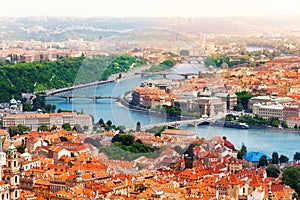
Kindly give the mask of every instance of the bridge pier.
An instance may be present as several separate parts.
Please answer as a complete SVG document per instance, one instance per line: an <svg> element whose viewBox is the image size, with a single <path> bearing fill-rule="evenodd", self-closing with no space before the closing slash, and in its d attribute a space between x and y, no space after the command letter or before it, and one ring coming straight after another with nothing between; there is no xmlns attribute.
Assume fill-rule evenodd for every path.
<svg viewBox="0 0 300 200"><path fill-rule="evenodd" d="M167 74L162 74L163 78L166 78L167 76Z"/></svg>
<svg viewBox="0 0 300 200"><path fill-rule="evenodd" d="M97 99L95 95L93 98L93 103L96 103L97 101Z"/></svg>
<svg viewBox="0 0 300 200"><path fill-rule="evenodd" d="M69 103L70 103L70 97L66 97L66 102Z"/></svg>

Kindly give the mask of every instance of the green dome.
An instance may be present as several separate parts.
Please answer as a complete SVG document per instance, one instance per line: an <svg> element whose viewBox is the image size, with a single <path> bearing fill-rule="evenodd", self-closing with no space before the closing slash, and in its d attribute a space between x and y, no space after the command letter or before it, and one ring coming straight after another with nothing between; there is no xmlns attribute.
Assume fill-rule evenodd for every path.
<svg viewBox="0 0 300 200"><path fill-rule="evenodd" d="M7 151L7 154L15 154L17 151L16 147L14 145L12 140L11 139L10 145Z"/></svg>

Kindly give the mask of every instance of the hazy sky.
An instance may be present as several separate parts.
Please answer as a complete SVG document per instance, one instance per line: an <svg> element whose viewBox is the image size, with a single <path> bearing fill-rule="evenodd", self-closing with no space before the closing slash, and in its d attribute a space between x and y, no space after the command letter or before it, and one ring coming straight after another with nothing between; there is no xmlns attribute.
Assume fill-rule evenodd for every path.
<svg viewBox="0 0 300 200"><path fill-rule="evenodd" d="M295 15L300 15L300 0L79 0L3 0L1 3L1 9L0 16L12 17L27 16L77 16L84 17L103 16L126 17L213 17L236 16L260 16Z"/></svg>

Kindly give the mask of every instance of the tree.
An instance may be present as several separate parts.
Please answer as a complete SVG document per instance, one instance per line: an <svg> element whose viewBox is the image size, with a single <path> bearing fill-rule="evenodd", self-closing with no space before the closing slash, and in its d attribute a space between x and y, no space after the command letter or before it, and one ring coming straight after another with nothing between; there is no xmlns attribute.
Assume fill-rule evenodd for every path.
<svg viewBox="0 0 300 200"><path fill-rule="evenodd" d="M273 152L272 155L272 164L278 164L278 162L279 156L277 152Z"/></svg>
<svg viewBox="0 0 300 200"><path fill-rule="evenodd" d="M19 132L19 131L17 127L16 126L12 126L10 127L9 127L8 131L10 135L10 137L12 137L20 133Z"/></svg>
<svg viewBox="0 0 300 200"><path fill-rule="evenodd" d="M50 130L52 131L57 129L57 126L55 125L53 125Z"/></svg>
<svg viewBox="0 0 300 200"><path fill-rule="evenodd" d="M286 121L282 121L281 126L284 128L288 128L288 125Z"/></svg>
<svg viewBox="0 0 300 200"><path fill-rule="evenodd" d="M44 108L47 112L55 112L56 108L56 105L50 104L46 104Z"/></svg>
<svg viewBox="0 0 300 200"><path fill-rule="evenodd" d="M262 155L260 159L259 158L259 162L258 166L261 167L269 165L268 164L267 158L266 155Z"/></svg>
<svg viewBox="0 0 300 200"><path fill-rule="evenodd" d="M109 120L105 123L110 127L112 126L112 122L113 121Z"/></svg>
<svg viewBox="0 0 300 200"><path fill-rule="evenodd" d="M238 104L234 106L233 110L236 111L242 111L243 109L243 105L240 103L238 103Z"/></svg>
<svg viewBox="0 0 300 200"><path fill-rule="evenodd" d="M17 127L19 131L19 135L20 133L21 135L31 130L30 128L24 125L20 124L18 124Z"/></svg>
<svg viewBox="0 0 300 200"><path fill-rule="evenodd" d="M237 103L242 105L244 110L248 110L248 104L249 100L253 97L253 95L247 92L243 91L244 92L238 92L236 93L237 97Z"/></svg>
<svg viewBox="0 0 300 200"><path fill-rule="evenodd" d="M71 131L71 127L70 123L64 123L62 126L62 127L64 130Z"/></svg>
<svg viewBox="0 0 300 200"><path fill-rule="evenodd" d="M100 126L104 126L105 124L103 119L101 118L100 118L99 122L98 122Z"/></svg>
<svg viewBox="0 0 300 200"><path fill-rule="evenodd" d="M296 123L294 126L294 129L298 129L298 125Z"/></svg>
<svg viewBox="0 0 300 200"><path fill-rule="evenodd" d="M81 133L83 132L83 130L79 124L75 124L72 130L76 130L74 131Z"/></svg>
<svg viewBox="0 0 300 200"><path fill-rule="evenodd" d="M33 110L42 109L45 107L45 97L43 97L38 94L37 94L35 99L33 101Z"/></svg>
<svg viewBox="0 0 300 200"><path fill-rule="evenodd" d="M49 127L45 124L43 124L38 127L38 131L49 131Z"/></svg>
<svg viewBox="0 0 300 200"><path fill-rule="evenodd" d="M136 126L136 130L137 132L141 131L141 123L139 122L137 122Z"/></svg>
<svg viewBox="0 0 300 200"><path fill-rule="evenodd" d="M289 166L283 171L282 178L283 184L289 185L291 187L299 194L300 192L300 167L294 166Z"/></svg>
<svg viewBox="0 0 300 200"><path fill-rule="evenodd" d="M296 152L294 155L294 161L299 161L300 159L300 152Z"/></svg>
<svg viewBox="0 0 300 200"><path fill-rule="evenodd" d="M25 102L23 105L23 111L26 111L24 112L28 111L32 111L32 106L29 102Z"/></svg>
<svg viewBox="0 0 300 200"><path fill-rule="evenodd" d="M267 176L270 177L278 178L280 173L280 169L274 165L269 165L266 169Z"/></svg>
<svg viewBox="0 0 300 200"><path fill-rule="evenodd" d="M287 156L283 155L282 154L279 158L279 162L282 163L286 163L290 160L289 159Z"/></svg>
<svg viewBox="0 0 300 200"><path fill-rule="evenodd" d="M83 125L83 130L86 131L90 128L89 127L85 125L84 127Z"/></svg>
<svg viewBox="0 0 300 200"><path fill-rule="evenodd" d="M238 152L237 157L239 159L243 159L243 157L247 152L247 148L244 143L242 143L242 147L241 148Z"/></svg>

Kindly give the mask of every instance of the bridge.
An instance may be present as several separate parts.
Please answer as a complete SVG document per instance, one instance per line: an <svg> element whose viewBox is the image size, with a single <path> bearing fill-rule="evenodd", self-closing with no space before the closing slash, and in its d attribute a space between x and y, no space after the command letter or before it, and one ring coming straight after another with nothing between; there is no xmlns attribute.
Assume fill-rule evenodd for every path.
<svg viewBox="0 0 300 200"><path fill-rule="evenodd" d="M199 63L203 63L206 57L208 57L208 55L204 54L202 55L196 55L182 56L179 58L179 62L181 63L185 62L190 63L190 64L194 62Z"/></svg>
<svg viewBox="0 0 300 200"><path fill-rule="evenodd" d="M135 75L141 75L141 77L155 75L160 75L164 78L168 77L166 76L169 75L175 75L182 76L186 79L190 76L198 76L198 73L184 73L168 72L148 72L142 71L144 72L136 72Z"/></svg>
<svg viewBox="0 0 300 200"><path fill-rule="evenodd" d="M118 100L122 98L118 96L119 97L113 96L93 96L77 95L51 95L53 96L48 95L48 96L45 97L55 97L64 98L68 103L72 100L70 99L92 99L94 103L96 103L98 99L113 99Z"/></svg>
<svg viewBox="0 0 300 200"><path fill-rule="evenodd" d="M105 81L98 81L91 83L77 85L69 87L57 89L53 89L49 90L40 91L38 92L43 92L46 94L43 96L47 97L56 96L57 94L60 98L62 96L61 94L75 90L84 88L89 87L100 85L111 83L115 82L115 80L109 80Z"/></svg>
<svg viewBox="0 0 300 200"><path fill-rule="evenodd" d="M198 118L200 119L184 120L168 122L157 124L153 124L145 126L142 126L141 129L142 130L144 131L155 127L165 126L169 127L178 128L178 127L183 125L194 126L198 126L202 124L209 124L215 121L215 119L213 118Z"/></svg>

